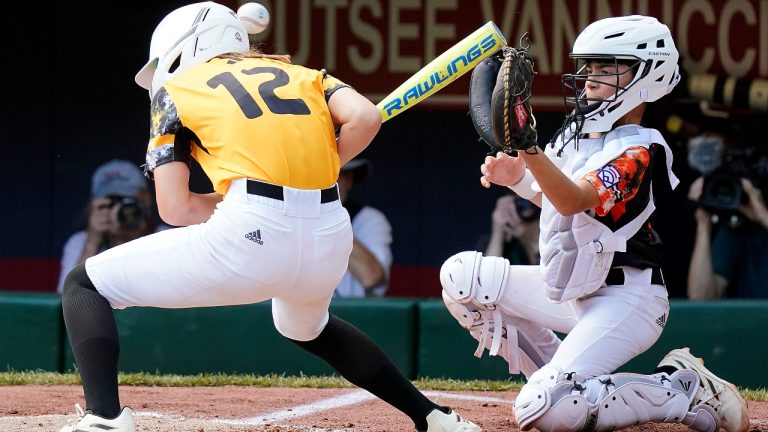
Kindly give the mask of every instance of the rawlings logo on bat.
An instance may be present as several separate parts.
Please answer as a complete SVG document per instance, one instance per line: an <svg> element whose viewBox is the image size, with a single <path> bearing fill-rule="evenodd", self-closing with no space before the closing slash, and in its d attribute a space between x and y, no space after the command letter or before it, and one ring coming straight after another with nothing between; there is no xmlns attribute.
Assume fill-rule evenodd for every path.
<svg viewBox="0 0 768 432"><path fill-rule="evenodd" d="M384 122L415 105L449 84L482 62L483 60L507 45L505 38L494 22L490 21L457 43L414 74L377 104Z"/></svg>

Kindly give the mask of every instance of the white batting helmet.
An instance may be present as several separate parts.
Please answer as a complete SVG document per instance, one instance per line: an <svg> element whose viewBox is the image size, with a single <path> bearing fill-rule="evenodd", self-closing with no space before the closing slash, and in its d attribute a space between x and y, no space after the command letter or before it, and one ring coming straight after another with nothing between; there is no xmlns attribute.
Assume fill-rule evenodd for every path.
<svg viewBox="0 0 768 432"><path fill-rule="evenodd" d="M565 96L566 102L575 106L568 123L576 122L576 133L603 132L611 130L615 122L634 108L644 102L653 102L668 94L680 80L678 61L679 55L668 27L652 17L637 15L607 18L595 22L586 27L577 38L570 57L579 60L604 59L631 64L635 71L632 81L626 87L616 86L615 97L604 100L588 100L582 85L590 79L584 67L575 74L563 74L563 86L574 88L573 96Z"/></svg>
<svg viewBox="0 0 768 432"><path fill-rule="evenodd" d="M151 40L149 60L137 74L135 78L136 83L150 92L150 99L163 86L166 81L196 65L203 63L219 55L226 53L241 53L249 51L250 47L247 31L235 12L225 6L209 1L184 6L169 13L156 27Z"/></svg>

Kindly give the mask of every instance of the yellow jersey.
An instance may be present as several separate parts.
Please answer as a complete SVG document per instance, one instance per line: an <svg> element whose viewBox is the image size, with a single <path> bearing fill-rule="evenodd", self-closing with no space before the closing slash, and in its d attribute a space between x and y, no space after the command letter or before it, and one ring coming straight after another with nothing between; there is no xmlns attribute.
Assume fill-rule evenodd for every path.
<svg viewBox="0 0 768 432"><path fill-rule="evenodd" d="M333 125L327 103L332 92L347 85L323 72L266 58L215 58L169 80L153 99L151 110L151 130L146 160L145 171L149 176L156 167L172 161L190 162L190 156L197 161L211 181L216 192L225 195L232 179L247 177L278 185L302 189L321 189L329 187L337 180L340 166Z"/></svg>

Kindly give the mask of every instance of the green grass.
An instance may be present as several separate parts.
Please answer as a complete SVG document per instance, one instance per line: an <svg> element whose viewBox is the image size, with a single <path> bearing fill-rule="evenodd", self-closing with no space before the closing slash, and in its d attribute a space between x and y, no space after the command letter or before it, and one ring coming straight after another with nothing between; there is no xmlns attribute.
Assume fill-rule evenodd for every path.
<svg viewBox="0 0 768 432"><path fill-rule="evenodd" d="M336 376L290 376L273 374L265 375L258 375L246 374L234 375L219 373L187 375L152 374L146 373L124 373L119 376L120 385L145 386L193 387L237 385L238 386L309 388L339 388L354 387L346 380ZM430 379L415 380L416 386L423 389L438 390L479 390L496 391L517 390L521 387L522 383L512 381L490 380L479 380L463 381L447 379ZM80 375L73 373L61 373L38 371L17 372L10 371L0 373L0 386L33 384L42 385L80 385Z"/></svg>
<svg viewBox="0 0 768 432"><path fill-rule="evenodd" d="M272 374L268 375L237 374L233 375L220 373L189 375L178 375L139 373L124 373L119 376L120 385L171 387L239 386L305 388L339 388L354 387L347 380L336 376L289 376ZM517 381L493 380L463 380L424 378L413 381L417 387L424 390L457 391L518 391L524 383ZM19 385L80 385L79 375L74 373L61 373L38 371L18 372L0 372L0 386ZM768 402L768 390L762 389L740 389L743 397L748 400Z"/></svg>

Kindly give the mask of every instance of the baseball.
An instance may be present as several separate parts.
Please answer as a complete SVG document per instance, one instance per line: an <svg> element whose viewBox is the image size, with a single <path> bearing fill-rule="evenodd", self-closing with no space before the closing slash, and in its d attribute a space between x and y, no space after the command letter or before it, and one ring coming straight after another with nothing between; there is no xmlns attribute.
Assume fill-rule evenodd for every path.
<svg viewBox="0 0 768 432"><path fill-rule="evenodd" d="M246 31L250 34L257 34L265 30L269 23L270 17L268 10L261 4L253 2L243 4L238 10L236 14L245 27Z"/></svg>

